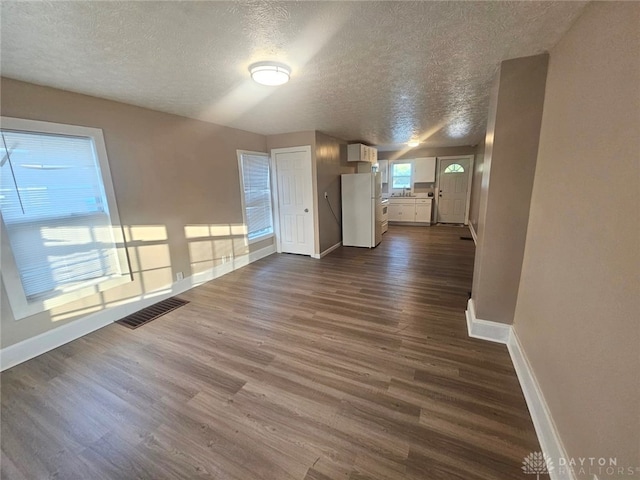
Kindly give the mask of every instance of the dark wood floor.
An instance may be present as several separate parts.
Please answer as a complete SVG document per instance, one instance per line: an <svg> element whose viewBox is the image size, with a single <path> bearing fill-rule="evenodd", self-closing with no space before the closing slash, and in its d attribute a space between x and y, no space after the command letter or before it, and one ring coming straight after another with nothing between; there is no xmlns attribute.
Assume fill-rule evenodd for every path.
<svg viewBox="0 0 640 480"><path fill-rule="evenodd" d="M2 373L2 479L271 479L278 480L377 479L522 479L521 461L529 452L540 450L526 406L505 346L467 338L464 311L471 284L474 244L459 238L469 232L458 227L393 227L377 249L340 248L321 260L292 255L273 255L182 295L192 303L134 331L115 324Z"/></svg>

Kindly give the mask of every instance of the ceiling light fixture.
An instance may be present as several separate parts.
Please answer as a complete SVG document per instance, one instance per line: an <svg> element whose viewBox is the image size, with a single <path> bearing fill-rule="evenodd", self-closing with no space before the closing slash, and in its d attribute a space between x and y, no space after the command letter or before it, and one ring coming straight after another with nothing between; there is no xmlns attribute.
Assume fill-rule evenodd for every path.
<svg viewBox="0 0 640 480"><path fill-rule="evenodd" d="M412 140L407 143L407 145L410 147L416 147L420 145L420 142L416 140Z"/></svg>
<svg viewBox="0 0 640 480"><path fill-rule="evenodd" d="M273 62L259 62L251 65L249 69L252 79L256 82L262 85L273 86L281 85L288 82L290 78L290 68L285 65Z"/></svg>

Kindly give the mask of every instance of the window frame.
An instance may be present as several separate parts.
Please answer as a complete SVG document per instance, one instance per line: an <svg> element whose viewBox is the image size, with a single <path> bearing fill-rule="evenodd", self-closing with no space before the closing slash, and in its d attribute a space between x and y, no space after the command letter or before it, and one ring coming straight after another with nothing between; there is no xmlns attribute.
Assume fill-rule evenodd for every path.
<svg viewBox="0 0 640 480"><path fill-rule="evenodd" d="M407 189L411 189L412 188L414 172L413 171L413 161L409 160L401 160L395 161L391 164L391 190L403 191ZM409 187L395 187L394 182L395 178L394 169L396 165L409 165L410 173L408 177L409 179ZM407 178L404 175L399 177Z"/></svg>
<svg viewBox="0 0 640 480"><path fill-rule="evenodd" d="M272 159L268 153L255 151L243 150L237 150L238 167L241 198L241 202L243 218L243 223L245 227L245 234L248 245L272 238L275 238L276 226L276 218L274 191L274 167ZM266 157L269 165L270 178L269 179L272 222L272 229L271 233L267 233L253 238L249 238L249 227L247 219L246 202L245 194L243 162L242 155L253 155Z"/></svg>
<svg viewBox="0 0 640 480"><path fill-rule="evenodd" d="M457 173L466 173L466 172L463 166L456 162L454 162L445 167L444 174ZM459 170L454 170L448 171L448 170L453 167L458 167L461 169Z"/></svg>
<svg viewBox="0 0 640 480"><path fill-rule="evenodd" d="M8 237L4 219L0 211L0 253L2 261L2 278L14 318L17 321L54 308L132 281L131 269L126 249L125 240L119 214L102 130L97 128L0 116L0 129L65 136L86 137L92 139L109 213L109 218L116 247L116 252L121 272L118 276L105 277L83 281L69 290L48 298L28 300L24 290Z"/></svg>

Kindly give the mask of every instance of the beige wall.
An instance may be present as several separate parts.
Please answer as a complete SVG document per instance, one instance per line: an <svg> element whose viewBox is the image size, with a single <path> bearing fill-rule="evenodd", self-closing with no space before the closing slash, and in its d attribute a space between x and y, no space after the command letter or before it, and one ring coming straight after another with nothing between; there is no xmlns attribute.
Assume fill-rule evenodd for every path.
<svg viewBox="0 0 640 480"><path fill-rule="evenodd" d="M448 156L469 155L474 155L476 152L476 148L472 146L462 146L458 147L431 147L409 148L400 150L382 151L378 151L378 160L384 160L409 159L428 157Z"/></svg>
<svg viewBox="0 0 640 480"><path fill-rule="evenodd" d="M476 234L478 230L478 224L480 212L480 199L482 176L483 168L484 164L485 144L486 139L483 139L479 145L476 148L472 181L471 188L471 193L469 219L470 223L473 227Z"/></svg>
<svg viewBox="0 0 640 480"><path fill-rule="evenodd" d="M272 149L279 148L283 148L310 145L312 148L312 156L315 156L315 141L316 143L315 131L311 130L309 131L304 131L281 134L271 135L267 136L267 148L270 154Z"/></svg>
<svg viewBox="0 0 640 480"><path fill-rule="evenodd" d="M515 59L502 62L497 83L494 87L487 130L483 171L480 193L477 241L472 292L477 318L504 323L513 323L523 255L524 251L531 194L535 171L548 61L548 54L534 56Z"/></svg>
<svg viewBox="0 0 640 480"><path fill-rule="evenodd" d="M617 457L622 466L640 466L640 194L640 3L592 3L551 53L537 165L515 322L515 329L542 390L569 456L598 457ZM615 478L640 478L640 472L634 475Z"/></svg>
<svg viewBox="0 0 640 480"><path fill-rule="evenodd" d="M316 157L317 179L317 191L319 219L320 253L342 241L342 230L341 225L334 217L327 201L324 197L324 193L327 192L329 202L337 218L341 222L341 173L355 173L356 169L354 163L348 164L347 159L347 142L316 131Z"/></svg>
<svg viewBox="0 0 640 480"><path fill-rule="evenodd" d="M103 129L120 216L129 239L128 250L134 272L133 282L38 315L14 321L3 287L1 312L2 348L127 299L167 287L179 270L186 276L221 263L223 257L236 256L248 252L244 234L236 149L267 151L265 136L110 101L7 79L1 79L1 114L6 116L94 127ZM252 250L266 245L262 243L252 245ZM202 233L203 225L209 233Z"/></svg>

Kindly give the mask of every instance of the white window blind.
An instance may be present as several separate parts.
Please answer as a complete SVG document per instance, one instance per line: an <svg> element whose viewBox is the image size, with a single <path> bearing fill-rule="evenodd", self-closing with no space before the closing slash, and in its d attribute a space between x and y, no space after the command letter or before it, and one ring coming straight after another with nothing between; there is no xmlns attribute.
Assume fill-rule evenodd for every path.
<svg viewBox="0 0 640 480"><path fill-rule="evenodd" d="M273 223L270 170L269 157L265 155L243 153L240 156L244 198L244 203L249 240L252 240L273 234Z"/></svg>
<svg viewBox="0 0 640 480"><path fill-rule="evenodd" d="M0 155L0 209L14 260L27 301L54 297L63 293L122 274L97 154L93 138L24 131L1 130Z"/></svg>

